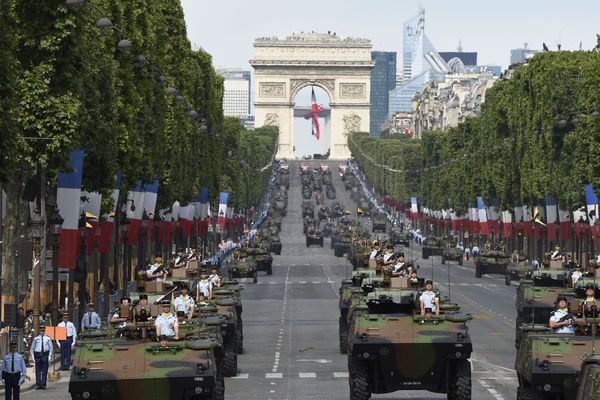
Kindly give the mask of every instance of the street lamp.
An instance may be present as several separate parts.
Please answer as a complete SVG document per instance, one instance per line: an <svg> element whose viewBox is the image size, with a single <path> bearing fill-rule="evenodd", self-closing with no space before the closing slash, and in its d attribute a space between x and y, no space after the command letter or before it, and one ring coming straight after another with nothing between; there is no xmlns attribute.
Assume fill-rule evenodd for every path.
<svg viewBox="0 0 600 400"><path fill-rule="evenodd" d="M36 336L39 332L40 306L40 296L41 274L42 261L41 258L41 240L44 235L45 222L39 212L37 212L32 215L30 223L31 231L34 242L35 268L34 296L33 317L33 328Z"/></svg>
<svg viewBox="0 0 600 400"><path fill-rule="evenodd" d="M118 43L117 48L124 54L126 54L131 50L132 46L132 42L127 39L121 39Z"/></svg>
<svg viewBox="0 0 600 400"><path fill-rule="evenodd" d="M66 5L72 10L76 11L80 9L85 2L85 0L66 0Z"/></svg>

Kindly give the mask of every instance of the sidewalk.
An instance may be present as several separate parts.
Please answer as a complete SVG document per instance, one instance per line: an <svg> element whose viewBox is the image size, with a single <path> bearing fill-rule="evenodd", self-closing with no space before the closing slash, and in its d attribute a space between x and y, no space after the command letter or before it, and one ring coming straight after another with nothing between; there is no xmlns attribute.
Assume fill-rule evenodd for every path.
<svg viewBox="0 0 600 400"><path fill-rule="evenodd" d="M21 392L29 391L35 389L36 385L35 378L35 366L27 367L27 376L31 379L29 380L26 379L25 383L21 387ZM57 372L61 372L60 373L62 379L65 375L70 376L70 371L60 371L60 351L57 358L55 352L53 361L49 362L48 374L53 373L53 364L55 367ZM4 384L0 382L0 394L4 395ZM48 384L53 381L48 380Z"/></svg>

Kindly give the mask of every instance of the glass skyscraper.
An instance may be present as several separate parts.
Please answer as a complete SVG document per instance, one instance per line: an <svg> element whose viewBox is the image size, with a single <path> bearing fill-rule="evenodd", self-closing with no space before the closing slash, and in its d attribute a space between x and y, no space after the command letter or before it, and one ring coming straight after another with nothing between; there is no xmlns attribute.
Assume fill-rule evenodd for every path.
<svg viewBox="0 0 600 400"><path fill-rule="evenodd" d="M387 119L388 115L389 97L389 92L396 87L396 68L397 56L396 52L383 52L375 51L370 54L373 62L374 60L375 65L371 72L370 113L370 136L379 136L383 124Z"/></svg>
<svg viewBox="0 0 600 400"><path fill-rule="evenodd" d="M403 84L390 92L388 114L390 117L397 112L412 112L412 99L414 95L422 86L431 81L438 81L443 80L445 76L449 71L445 62L439 55L425 34L425 13L422 8L417 15L404 23L403 34Z"/></svg>

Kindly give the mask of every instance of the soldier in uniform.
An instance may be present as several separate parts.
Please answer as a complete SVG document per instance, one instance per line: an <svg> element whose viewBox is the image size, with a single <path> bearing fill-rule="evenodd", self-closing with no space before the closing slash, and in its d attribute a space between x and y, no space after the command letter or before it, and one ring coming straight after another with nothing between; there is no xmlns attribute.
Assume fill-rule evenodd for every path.
<svg viewBox="0 0 600 400"><path fill-rule="evenodd" d="M166 271L163 266L162 261L162 254L158 253L155 257L155 263L151 265L151 267L146 271L147 279L151 280L155 280L157 282L162 282L166 277Z"/></svg>
<svg viewBox="0 0 600 400"><path fill-rule="evenodd" d="M163 335L171 338L174 340L179 340L179 330L177 317L173 315L170 311L170 301L163 301L162 306L163 312L155 319L156 337L158 338Z"/></svg>
<svg viewBox="0 0 600 400"><path fill-rule="evenodd" d="M575 321L575 317L569 312L568 307L568 302L567 297L561 294L557 298L556 302L557 308L551 315L549 321L550 328L551 328L557 333L564 333L571 334L575 333L574 325Z"/></svg>
<svg viewBox="0 0 600 400"><path fill-rule="evenodd" d="M378 242L374 242L373 245L372 250L370 254L369 259L375 259L380 251L380 247Z"/></svg>
<svg viewBox="0 0 600 400"><path fill-rule="evenodd" d="M572 273L571 278L572 287L575 288L576 286L577 281L583 276L583 274L581 270L581 266L577 265L574 272Z"/></svg>
<svg viewBox="0 0 600 400"><path fill-rule="evenodd" d="M212 285L208 278L206 274L201 274L201 278L196 287L196 294L197 300L199 303L199 298L201 292L203 294L204 298L210 300L212 297Z"/></svg>
<svg viewBox="0 0 600 400"><path fill-rule="evenodd" d="M174 268L181 268L186 267L187 263L187 258L184 252L184 248L179 248L178 251L177 256L174 261Z"/></svg>
<svg viewBox="0 0 600 400"><path fill-rule="evenodd" d="M20 387L25 381L27 374L27 370L23 356L17 352L18 345L16 341L10 343L9 353L2 358L2 363L0 367L1 378L5 386L5 400L20 400Z"/></svg>
<svg viewBox="0 0 600 400"><path fill-rule="evenodd" d="M174 301L174 305L176 313L182 312L186 314L188 319L192 319L195 307L195 303L193 297L188 295L188 286L184 285L181 289L181 295L177 297Z"/></svg>
<svg viewBox="0 0 600 400"><path fill-rule="evenodd" d="M211 273L208 278L208 281L212 284L213 288L216 287L220 287L221 285L221 277L219 276L216 268L212 268Z"/></svg>
<svg viewBox="0 0 600 400"><path fill-rule="evenodd" d="M430 308L434 312L436 316L439 316L439 299L433 290L433 280L426 280L426 286L425 290L421 295L419 300L420 304L421 316L425 316L425 309Z"/></svg>
<svg viewBox="0 0 600 400"><path fill-rule="evenodd" d="M598 305L598 304L595 298L595 285L592 283L588 283L586 286L586 297L584 301L583 299L582 306L586 313L586 315L592 316L592 306L596 306L596 310ZM597 314L596 316L593 317L597 317Z"/></svg>

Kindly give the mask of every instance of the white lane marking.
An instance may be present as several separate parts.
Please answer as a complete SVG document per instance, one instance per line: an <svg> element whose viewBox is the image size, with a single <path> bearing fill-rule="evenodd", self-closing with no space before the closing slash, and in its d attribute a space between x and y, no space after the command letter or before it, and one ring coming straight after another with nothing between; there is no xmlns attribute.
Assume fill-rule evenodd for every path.
<svg viewBox="0 0 600 400"><path fill-rule="evenodd" d="M242 373L244 374L239 374L233 377L230 378L232 379L247 379L249 378L249 374L247 373Z"/></svg>
<svg viewBox="0 0 600 400"><path fill-rule="evenodd" d="M298 374L299 378L305 379L306 378L316 378L316 373L312 372L301 372Z"/></svg>
<svg viewBox="0 0 600 400"><path fill-rule="evenodd" d="M269 281L271 282L267 282L272 285L278 283L274 281Z"/></svg>
<svg viewBox="0 0 600 400"><path fill-rule="evenodd" d="M347 372L333 372L334 379L335 378L347 378L349 377L349 373Z"/></svg>
<svg viewBox="0 0 600 400"><path fill-rule="evenodd" d="M281 379L283 378L283 374L281 373L266 373L265 376L265 378L270 379Z"/></svg>

